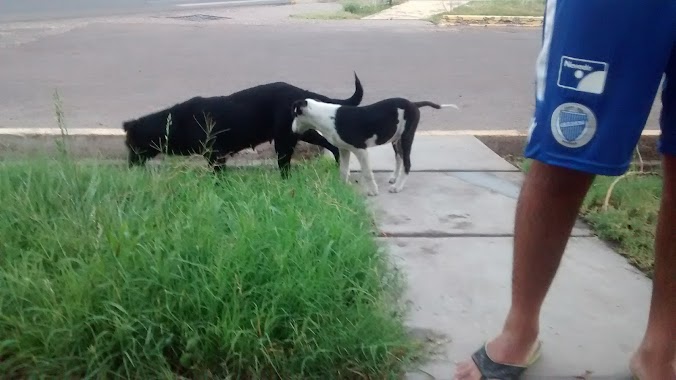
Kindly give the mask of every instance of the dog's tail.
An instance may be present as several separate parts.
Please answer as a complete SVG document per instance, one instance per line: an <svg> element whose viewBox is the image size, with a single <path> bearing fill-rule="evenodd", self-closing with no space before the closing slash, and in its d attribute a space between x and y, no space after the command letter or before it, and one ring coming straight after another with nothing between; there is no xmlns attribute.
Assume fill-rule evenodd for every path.
<svg viewBox="0 0 676 380"><path fill-rule="evenodd" d="M420 108L428 106L437 109L451 107L456 109L460 109L457 105L453 104L442 104L440 105L433 102L427 101L419 101L421 102L416 102L412 103L417 107Z"/></svg>
<svg viewBox="0 0 676 380"><path fill-rule="evenodd" d="M355 71L354 73L355 81L355 91L351 97L347 99L334 99L330 101L333 103L342 105L353 106L357 106L361 103L364 93L362 85Z"/></svg>

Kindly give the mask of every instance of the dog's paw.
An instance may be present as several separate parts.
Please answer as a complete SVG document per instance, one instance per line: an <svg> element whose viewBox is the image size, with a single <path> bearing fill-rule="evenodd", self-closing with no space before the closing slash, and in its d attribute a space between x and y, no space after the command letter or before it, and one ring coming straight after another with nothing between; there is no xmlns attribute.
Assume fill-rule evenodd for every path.
<svg viewBox="0 0 676 380"><path fill-rule="evenodd" d="M393 185L389 187L389 192L392 193L397 193L402 191L403 189L393 184Z"/></svg>
<svg viewBox="0 0 676 380"><path fill-rule="evenodd" d="M396 176L394 175L390 177L388 181L390 184L394 184L396 181Z"/></svg>
<svg viewBox="0 0 676 380"><path fill-rule="evenodd" d="M369 189L367 192L368 195L371 196L377 196L379 193L378 189L376 188L372 189Z"/></svg>

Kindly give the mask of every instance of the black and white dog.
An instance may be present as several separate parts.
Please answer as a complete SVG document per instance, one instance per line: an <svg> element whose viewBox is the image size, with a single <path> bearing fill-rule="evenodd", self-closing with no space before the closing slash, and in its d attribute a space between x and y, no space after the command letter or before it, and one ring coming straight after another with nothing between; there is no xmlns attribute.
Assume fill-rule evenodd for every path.
<svg viewBox="0 0 676 380"><path fill-rule="evenodd" d="M358 160L367 186L367 194L373 196L378 195L378 188L373 175L367 149L374 146L392 143L396 160L395 168L389 181L391 185L389 191L393 193L400 192L403 188L410 171L410 157L413 140L420 118L419 108L427 106L437 109L444 107L458 108L455 104L439 105L430 101L412 102L403 98L390 98L365 106L344 106L308 99L296 101L293 105L294 120L292 126L293 132L301 134L313 129L318 131L332 144L340 149L340 168L341 178L347 182L349 175L350 152L354 154Z"/></svg>
<svg viewBox="0 0 676 380"><path fill-rule="evenodd" d="M128 161L130 166L144 165L146 161L162 153L185 156L202 153L216 172L224 167L228 156L247 148L252 148L264 142L273 141L278 160L278 165L283 177L287 177L292 155L299 140L323 147L331 151L338 163L340 151L314 130L301 134L294 134L290 128L293 120L292 105L295 101L310 98L324 102L345 105L359 105L363 96L363 89L360 81L355 72L355 91L349 99L334 99L282 82L269 83L245 89L226 96L206 97L197 96L159 111L123 123L123 128L126 133L125 144L129 151Z"/></svg>

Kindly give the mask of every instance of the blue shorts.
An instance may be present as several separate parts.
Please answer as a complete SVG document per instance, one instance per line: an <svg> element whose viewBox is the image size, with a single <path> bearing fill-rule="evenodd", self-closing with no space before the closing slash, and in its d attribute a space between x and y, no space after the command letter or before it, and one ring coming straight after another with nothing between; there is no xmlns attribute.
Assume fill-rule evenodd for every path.
<svg viewBox="0 0 676 380"><path fill-rule="evenodd" d="M614 176L622 174L628 170L634 151L657 95L660 90L662 109L660 119L661 135L658 148L662 154L676 155L676 0L547 0L542 39L542 47L536 62L536 105L524 156L546 163L596 174Z"/></svg>

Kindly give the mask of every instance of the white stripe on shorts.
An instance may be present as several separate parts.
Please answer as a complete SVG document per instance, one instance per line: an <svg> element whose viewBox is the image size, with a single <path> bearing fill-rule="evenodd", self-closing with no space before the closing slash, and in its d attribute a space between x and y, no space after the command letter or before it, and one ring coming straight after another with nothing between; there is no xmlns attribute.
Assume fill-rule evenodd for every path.
<svg viewBox="0 0 676 380"><path fill-rule="evenodd" d="M547 77L547 71L550 55L550 50L556 10L557 0L547 0L546 3L545 18L544 33L542 45L541 49L536 61L536 95L538 101L543 101L544 97Z"/></svg>

